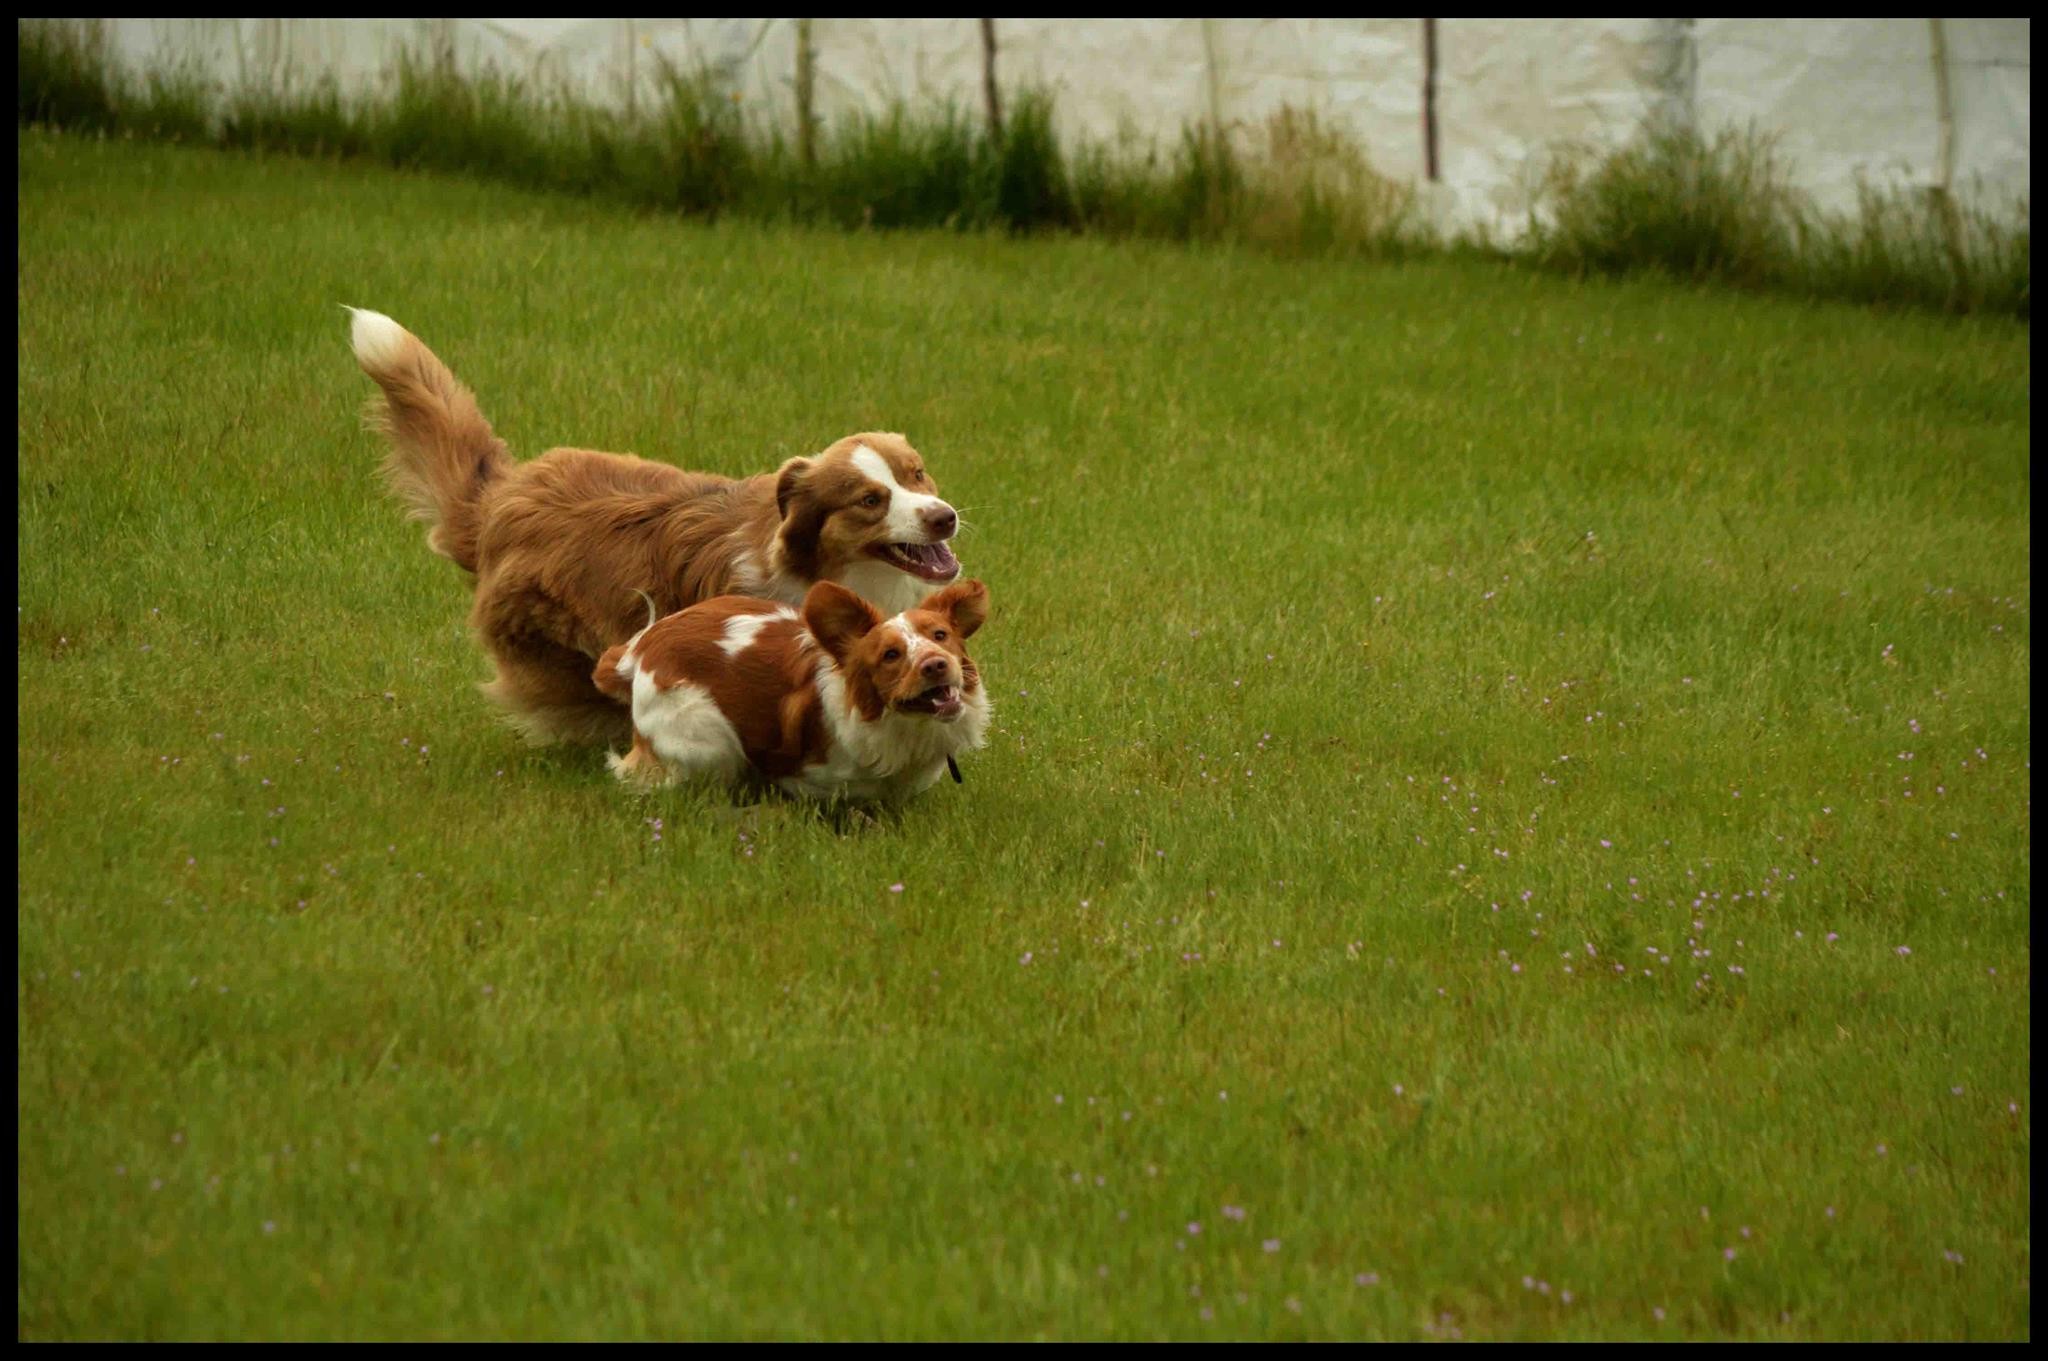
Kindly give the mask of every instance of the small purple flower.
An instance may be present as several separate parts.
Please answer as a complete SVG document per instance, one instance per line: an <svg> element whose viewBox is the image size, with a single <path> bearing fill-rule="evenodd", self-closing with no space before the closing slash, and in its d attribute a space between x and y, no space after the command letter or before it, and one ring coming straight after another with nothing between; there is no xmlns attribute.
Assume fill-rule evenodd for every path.
<svg viewBox="0 0 2048 1361"><path fill-rule="evenodd" d="M904 890L904 884L899 881L889 886L888 891L893 894L901 894Z"/></svg>
<svg viewBox="0 0 2048 1361"><path fill-rule="evenodd" d="M1731 1245L1723 1249L1724 1260L1731 1262L1735 1260L1737 1256L1737 1249Z"/></svg>
<svg viewBox="0 0 2048 1361"><path fill-rule="evenodd" d="M1269 1254L1277 1253L1281 1250L1282 1244L1282 1240L1276 1238L1264 1240L1262 1245L1265 1252Z"/></svg>
<svg viewBox="0 0 2048 1361"><path fill-rule="evenodd" d="M1355 1276L1355 1284L1360 1287L1365 1287L1377 1285L1380 1278L1378 1272L1364 1272Z"/></svg>
<svg viewBox="0 0 2048 1361"><path fill-rule="evenodd" d="M1224 1217L1236 1221L1243 1221L1246 1217L1246 1211L1242 1206L1224 1205L1221 1211Z"/></svg>
<svg viewBox="0 0 2048 1361"><path fill-rule="evenodd" d="M1191 1221L1187 1224L1185 1232L1189 1236L1198 1236L1202 1231L1202 1224L1198 1221Z"/></svg>

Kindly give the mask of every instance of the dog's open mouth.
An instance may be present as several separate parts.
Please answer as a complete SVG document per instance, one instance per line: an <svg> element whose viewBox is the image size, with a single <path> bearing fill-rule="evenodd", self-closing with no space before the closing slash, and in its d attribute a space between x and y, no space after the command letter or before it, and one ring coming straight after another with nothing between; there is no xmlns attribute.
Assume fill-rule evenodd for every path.
<svg viewBox="0 0 2048 1361"><path fill-rule="evenodd" d="M960 688L949 684L934 687L912 699L899 701L898 707L906 712L928 714L944 719L958 715L965 705Z"/></svg>
<svg viewBox="0 0 2048 1361"><path fill-rule="evenodd" d="M941 583L951 581L960 572L960 563L945 543L928 543L922 544L894 543L879 546L869 551L892 566L929 581Z"/></svg>

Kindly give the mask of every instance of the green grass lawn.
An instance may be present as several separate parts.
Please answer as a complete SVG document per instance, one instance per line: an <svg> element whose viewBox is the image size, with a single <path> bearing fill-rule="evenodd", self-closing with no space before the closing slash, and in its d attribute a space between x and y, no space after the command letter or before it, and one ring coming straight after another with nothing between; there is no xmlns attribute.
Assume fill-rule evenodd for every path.
<svg viewBox="0 0 2048 1361"><path fill-rule="evenodd" d="M2026 326L1747 298L1644 282L1582 285L1481 263L1317 264L1144 245L697 227L443 179L22 132L18 178L18 1333L20 1337L2026 1338L2030 1332L2030 336ZM389 311L449 360L520 455L568 442L749 474L864 427L907 431L971 526L959 548L996 607L973 647L997 702L992 746L898 816L863 824L691 790L629 797L592 752L525 749L486 709L462 580L380 492L340 302Z"/></svg>

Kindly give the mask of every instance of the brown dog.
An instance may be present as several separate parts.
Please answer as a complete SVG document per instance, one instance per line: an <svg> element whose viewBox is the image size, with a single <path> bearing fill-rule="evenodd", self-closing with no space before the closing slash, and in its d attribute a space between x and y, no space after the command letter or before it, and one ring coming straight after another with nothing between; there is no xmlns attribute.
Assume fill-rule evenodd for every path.
<svg viewBox="0 0 2048 1361"><path fill-rule="evenodd" d="M893 614L911 608L962 570L946 543L958 526L956 511L939 497L918 453L898 434L866 433L841 439L814 457L789 459L777 472L739 480L618 454L558 447L527 463L514 462L468 390L422 342L381 313L351 309L354 355L383 394L371 401L370 422L390 440L384 471L391 488L429 528L428 546L475 576L472 624L497 669L483 690L532 741L611 741L631 734L629 711L591 683L593 661L644 625L643 590L664 615L721 595L746 595L798 606L816 581L837 581Z"/></svg>

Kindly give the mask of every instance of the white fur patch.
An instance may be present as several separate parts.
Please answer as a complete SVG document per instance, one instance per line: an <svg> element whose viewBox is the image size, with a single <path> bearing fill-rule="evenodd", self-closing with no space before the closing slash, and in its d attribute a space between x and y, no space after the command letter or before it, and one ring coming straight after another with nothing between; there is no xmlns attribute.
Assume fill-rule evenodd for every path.
<svg viewBox="0 0 2048 1361"><path fill-rule="evenodd" d="M705 688L687 682L661 689L645 671L633 676L633 725L677 778L711 777L732 781L746 770L746 757L736 730Z"/></svg>
<svg viewBox="0 0 2048 1361"><path fill-rule="evenodd" d="M348 307L351 317L351 345L359 364L367 370L382 371L394 365L403 353L408 333L391 318L379 312Z"/></svg>
<svg viewBox="0 0 2048 1361"><path fill-rule="evenodd" d="M769 575L757 553L750 548L739 552L735 559L733 583L733 593L754 596L773 594L770 587Z"/></svg>
<svg viewBox="0 0 2048 1361"><path fill-rule="evenodd" d="M929 582L872 557L863 557L839 573L835 580L884 611L900 613L914 608L932 593L942 588L941 584Z"/></svg>
<svg viewBox="0 0 2048 1361"><path fill-rule="evenodd" d="M752 615L736 615L726 621L719 645L727 655L735 657L752 645L764 627L779 619L788 620L798 618L797 611L784 607L771 613Z"/></svg>

